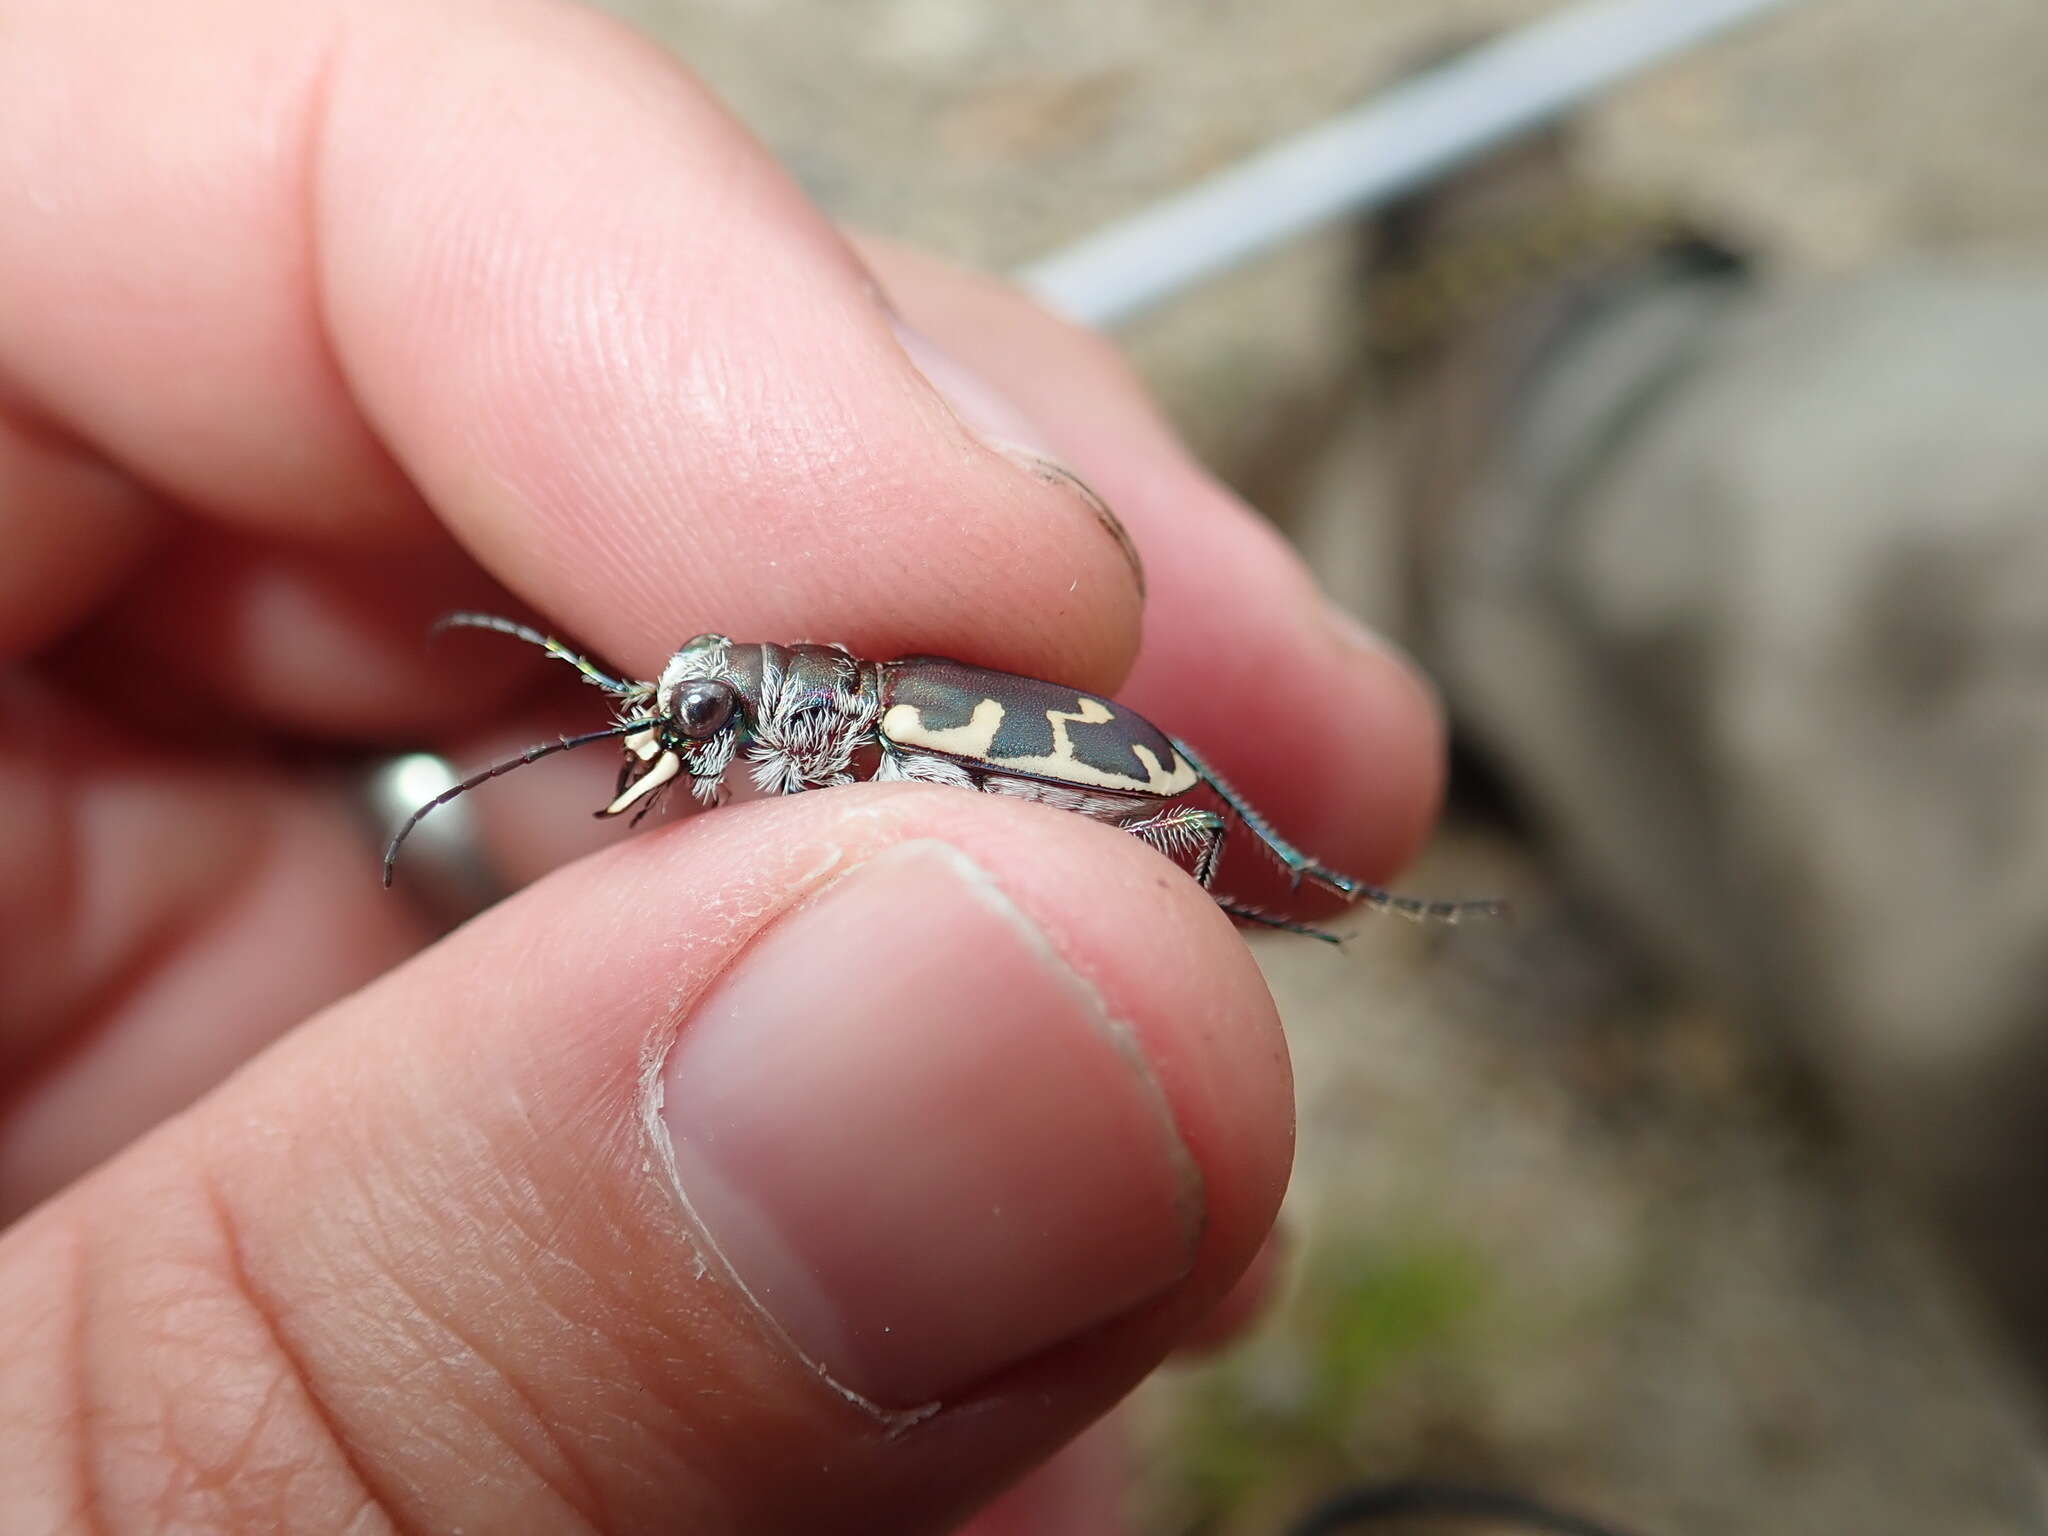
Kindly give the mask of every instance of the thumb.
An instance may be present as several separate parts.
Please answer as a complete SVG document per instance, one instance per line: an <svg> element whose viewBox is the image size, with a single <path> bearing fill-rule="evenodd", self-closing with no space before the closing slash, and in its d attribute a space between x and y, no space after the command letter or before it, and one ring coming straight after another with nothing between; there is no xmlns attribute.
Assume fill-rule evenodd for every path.
<svg viewBox="0 0 2048 1536"><path fill-rule="evenodd" d="M0 1529L205 1524L211 1528L736 1531L929 1530L956 1520L1105 1410L1197 1323L1258 1250L1284 1183L1292 1135L1285 1051L1259 974L1215 907L1135 839L1057 811L879 785L736 807L586 859L523 892L286 1039L193 1109L21 1223L0 1244Z"/></svg>

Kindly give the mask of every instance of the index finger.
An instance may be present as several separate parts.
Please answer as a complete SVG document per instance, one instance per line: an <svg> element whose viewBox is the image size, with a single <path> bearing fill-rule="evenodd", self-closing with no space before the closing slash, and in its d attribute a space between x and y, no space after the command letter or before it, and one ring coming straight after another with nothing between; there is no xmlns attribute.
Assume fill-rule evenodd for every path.
<svg viewBox="0 0 2048 1536"><path fill-rule="evenodd" d="M665 55L601 16L542 0L378 6L179 0L140 13L107 0L29 0L14 6L0 64L0 373L31 415L46 418L182 505L284 538L405 540L428 504L504 584L625 667L645 667L699 629L765 639L838 638L878 655L924 649L1107 690L1119 680L1137 648L1139 591L1126 548L1086 496L974 432L905 353L864 270L778 169Z"/></svg>

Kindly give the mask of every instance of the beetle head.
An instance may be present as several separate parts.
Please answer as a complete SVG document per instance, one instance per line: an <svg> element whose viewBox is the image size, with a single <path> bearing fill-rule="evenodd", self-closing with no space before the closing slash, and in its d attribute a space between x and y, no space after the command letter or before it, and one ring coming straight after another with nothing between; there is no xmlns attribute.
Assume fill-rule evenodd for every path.
<svg viewBox="0 0 2048 1536"><path fill-rule="evenodd" d="M671 657L654 688L654 710L661 722L654 736L663 752L674 754L681 773L688 776L692 793L702 800L715 801L724 772L732 762L745 721L746 694L740 680L729 670L732 647L726 636L705 633L690 640ZM658 758L630 739L627 744L629 784L660 765ZM646 767L631 762L637 754Z"/></svg>

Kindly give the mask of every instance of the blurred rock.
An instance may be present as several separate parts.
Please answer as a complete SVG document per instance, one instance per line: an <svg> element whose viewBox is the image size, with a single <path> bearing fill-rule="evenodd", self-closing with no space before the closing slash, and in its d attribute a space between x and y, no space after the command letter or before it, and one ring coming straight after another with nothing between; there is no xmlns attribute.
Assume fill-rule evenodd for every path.
<svg viewBox="0 0 2048 1536"><path fill-rule="evenodd" d="M1439 509L1428 559L1429 643L1460 709L1581 877L1662 954L1808 1051L1894 1164L1967 1247L1980 1276L2048 1366L2048 629L2048 278L1907 274L1780 290L1670 273L1607 285L1530 362L1467 491ZM1498 355L1487 355L1477 381L1441 374L1437 409L1470 416L1475 390L1498 408Z"/></svg>

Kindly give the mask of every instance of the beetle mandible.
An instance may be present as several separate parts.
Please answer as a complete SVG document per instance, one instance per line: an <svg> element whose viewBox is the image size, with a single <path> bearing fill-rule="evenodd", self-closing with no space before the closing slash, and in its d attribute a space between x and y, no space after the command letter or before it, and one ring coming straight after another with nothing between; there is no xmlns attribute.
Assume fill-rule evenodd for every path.
<svg viewBox="0 0 2048 1536"><path fill-rule="evenodd" d="M1114 701L1047 682L926 655L872 663L834 645L739 643L715 634L697 635L673 655L655 681L618 680L563 644L522 623L478 612L444 616L436 628L480 628L514 636L575 667L584 680L617 699L616 721L601 729L546 742L471 776L418 807L392 838L382 868L387 888L403 841L425 815L463 793L540 757L614 737L625 754L614 797L597 815L642 817L679 781L704 805L723 801L727 774L743 754L753 783L764 793L790 794L865 780L926 782L997 794L1069 810L1127 830L1186 869L1228 914L1240 920L1336 942L1336 935L1232 901L1213 886L1233 820L1278 863L1295 889L1306 883L1354 904L1445 922L1504 912L1502 902L1426 900L1393 892L1330 869L1293 847L1226 782L1183 744ZM1205 789L1222 811L1189 802Z"/></svg>

